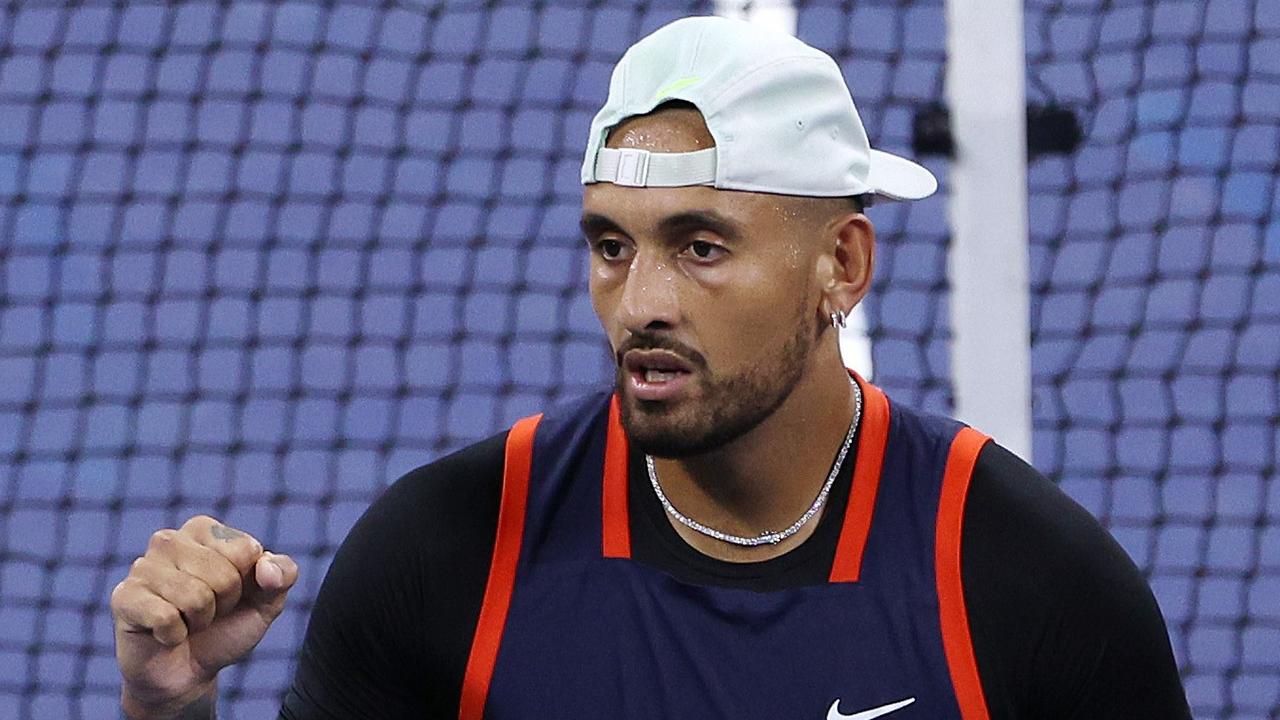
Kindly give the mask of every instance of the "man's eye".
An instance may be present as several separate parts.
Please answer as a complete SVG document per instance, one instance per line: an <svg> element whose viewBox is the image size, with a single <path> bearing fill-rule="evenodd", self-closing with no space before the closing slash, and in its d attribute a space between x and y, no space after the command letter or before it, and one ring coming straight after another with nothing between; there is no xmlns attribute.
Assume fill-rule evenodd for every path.
<svg viewBox="0 0 1280 720"><path fill-rule="evenodd" d="M601 239L597 244L598 251L603 258L611 260L620 258L624 248L621 242L615 239Z"/></svg>
<svg viewBox="0 0 1280 720"><path fill-rule="evenodd" d="M694 241L689 245L688 249L698 260L708 260L718 258L725 250L720 246L710 242L704 241Z"/></svg>

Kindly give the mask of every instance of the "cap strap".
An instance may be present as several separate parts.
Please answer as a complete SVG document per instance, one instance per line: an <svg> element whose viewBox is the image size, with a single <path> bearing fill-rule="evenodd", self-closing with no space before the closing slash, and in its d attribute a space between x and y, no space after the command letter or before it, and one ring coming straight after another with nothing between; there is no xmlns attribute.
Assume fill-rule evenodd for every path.
<svg viewBox="0 0 1280 720"><path fill-rule="evenodd" d="M717 166L716 151L715 147L697 151L676 153L657 153L635 148L603 148L598 151L594 169L595 182L609 182L619 185L635 187L672 187L714 184Z"/></svg>

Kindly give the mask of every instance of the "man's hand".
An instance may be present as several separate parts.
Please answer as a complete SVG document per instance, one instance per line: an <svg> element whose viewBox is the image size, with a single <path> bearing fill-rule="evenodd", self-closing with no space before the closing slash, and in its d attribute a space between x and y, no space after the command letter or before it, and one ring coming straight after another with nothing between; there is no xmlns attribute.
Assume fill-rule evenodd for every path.
<svg viewBox="0 0 1280 720"><path fill-rule="evenodd" d="M298 567L290 557L266 552L255 538L204 515L189 519L179 530L165 529L153 533L145 554L134 562L128 576L111 592L111 607L115 622L116 654L123 678L122 703L129 717L176 717L188 707L212 701L217 671L246 657L284 607L286 595L297 579Z"/></svg>

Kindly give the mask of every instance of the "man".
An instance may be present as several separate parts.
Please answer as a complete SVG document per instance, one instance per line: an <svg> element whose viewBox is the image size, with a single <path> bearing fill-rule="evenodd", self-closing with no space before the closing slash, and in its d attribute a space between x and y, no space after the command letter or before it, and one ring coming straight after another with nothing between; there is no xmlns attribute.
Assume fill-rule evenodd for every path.
<svg viewBox="0 0 1280 720"><path fill-rule="evenodd" d="M844 371L834 329L871 286L875 231L861 209L868 198L923 198L937 187L926 169L870 148L835 62L797 40L723 18L690 18L670 24L633 46L619 63L586 147L582 228L590 249L592 301L618 360L616 391L549 412L401 478L359 521L335 559L314 610L283 718L829 718L1173 718L1189 716L1162 618L1138 570L1097 523L1032 469L973 429L893 405L878 389ZM200 516L177 530L160 531L113 596L125 713L133 717L210 717L219 669L244 657L282 608L297 567L242 532Z"/></svg>

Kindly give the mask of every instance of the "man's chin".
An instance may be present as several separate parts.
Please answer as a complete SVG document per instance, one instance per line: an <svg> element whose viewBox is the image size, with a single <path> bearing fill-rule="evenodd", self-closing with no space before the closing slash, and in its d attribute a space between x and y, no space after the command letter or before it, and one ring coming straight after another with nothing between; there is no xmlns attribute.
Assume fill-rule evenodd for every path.
<svg viewBox="0 0 1280 720"><path fill-rule="evenodd" d="M712 448L708 447L697 438L686 433L672 432L653 432L645 430L637 431L627 429L628 440L632 447L647 455L660 458L686 458L706 453Z"/></svg>
<svg viewBox="0 0 1280 720"><path fill-rule="evenodd" d="M706 452L707 448L702 433L691 427L687 419L680 417L680 403L667 401L652 401L640 400L622 393L620 397L622 422L630 445L648 455L665 458L686 457Z"/></svg>

